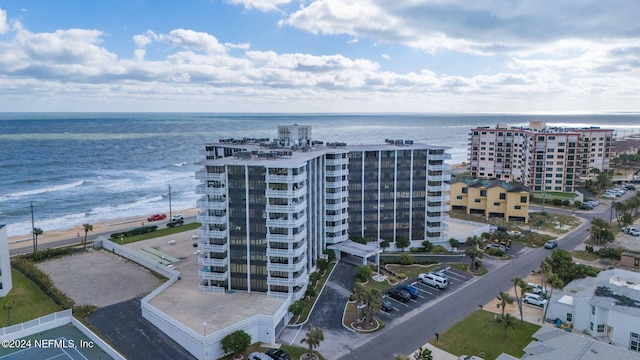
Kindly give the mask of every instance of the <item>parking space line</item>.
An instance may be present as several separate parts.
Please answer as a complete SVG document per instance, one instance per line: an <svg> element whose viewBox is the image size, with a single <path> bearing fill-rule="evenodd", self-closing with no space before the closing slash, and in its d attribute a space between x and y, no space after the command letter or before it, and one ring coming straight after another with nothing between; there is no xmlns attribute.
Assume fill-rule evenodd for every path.
<svg viewBox="0 0 640 360"><path fill-rule="evenodd" d="M387 296L387 298L398 303L408 307L409 305L406 304L402 302L391 297Z"/></svg>

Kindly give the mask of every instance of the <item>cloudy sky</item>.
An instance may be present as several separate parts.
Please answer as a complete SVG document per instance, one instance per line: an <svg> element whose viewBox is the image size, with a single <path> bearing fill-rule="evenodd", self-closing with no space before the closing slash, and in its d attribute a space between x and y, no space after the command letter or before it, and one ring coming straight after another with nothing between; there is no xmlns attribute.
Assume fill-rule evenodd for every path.
<svg viewBox="0 0 640 360"><path fill-rule="evenodd" d="M112 0L108 1L36 0L0 0L0 111L187 111L210 112L389 112L460 113L473 112L548 113L585 113L619 111L640 111L640 7L637 0L288 0Z"/></svg>

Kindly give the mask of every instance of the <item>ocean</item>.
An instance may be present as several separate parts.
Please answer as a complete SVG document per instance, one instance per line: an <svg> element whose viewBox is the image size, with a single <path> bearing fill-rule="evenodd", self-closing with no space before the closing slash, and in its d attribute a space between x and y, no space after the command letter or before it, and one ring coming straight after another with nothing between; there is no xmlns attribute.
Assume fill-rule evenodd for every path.
<svg viewBox="0 0 640 360"><path fill-rule="evenodd" d="M206 113L0 113L0 223L7 225L9 236L27 235L31 230L31 203L34 210L35 225L45 231L70 228L82 224L169 211L169 186L171 190L171 207L173 211L194 207L197 199L195 173L199 169L200 151L205 143L215 142L220 138L275 137L277 125L292 124L312 125L312 137L317 140L345 142L349 144L383 144L385 139L410 139L416 142L451 147L452 163L466 162L468 129L479 126L494 126L499 123L522 126L535 119L544 119L550 125L575 127L598 126L615 129L618 137L640 132L640 114L578 115L512 115L330 114L228 114Z"/></svg>

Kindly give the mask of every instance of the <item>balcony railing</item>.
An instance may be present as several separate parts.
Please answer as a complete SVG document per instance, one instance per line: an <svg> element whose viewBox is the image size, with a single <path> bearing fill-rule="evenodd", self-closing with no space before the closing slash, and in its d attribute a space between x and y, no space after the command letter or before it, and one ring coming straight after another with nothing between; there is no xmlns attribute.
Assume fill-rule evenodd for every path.
<svg viewBox="0 0 640 360"><path fill-rule="evenodd" d="M225 293L227 288L223 287L214 285L206 285L206 280L203 285L203 283L199 284L199 291L203 293Z"/></svg>
<svg viewBox="0 0 640 360"><path fill-rule="evenodd" d="M305 210L307 205L306 200L304 201L300 201L300 202L296 204L286 205L275 205L267 204L266 207L267 212L293 213L299 213Z"/></svg>
<svg viewBox="0 0 640 360"><path fill-rule="evenodd" d="M348 219L348 212L344 212L346 213L342 213L335 215L325 215L324 217L325 221L331 221L340 222L345 219Z"/></svg>
<svg viewBox="0 0 640 360"><path fill-rule="evenodd" d="M198 248L204 252L224 253L228 251L228 246L227 244L221 245L210 244L207 240L208 239L204 239L204 241L199 242L199 246Z"/></svg>
<svg viewBox="0 0 640 360"><path fill-rule="evenodd" d="M275 190L267 189L266 192L266 196L272 198L289 198L296 199L301 197L305 195L307 190L305 185L295 190Z"/></svg>
<svg viewBox="0 0 640 360"><path fill-rule="evenodd" d="M325 193L325 197L328 199L337 199L348 198L348 191L340 191L332 193L328 192Z"/></svg>
<svg viewBox="0 0 640 360"><path fill-rule="evenodd" d="M196 194L200 194L218 196L226 195L226 187L210 187L203 185L198 185L196 188Z"/></svg>
<svg viewBox="0 0 640 360"><path fill-rule="evenodd" d="M305 268L307 262L305 258L302 258L299 262L295 263L290 263L286 264L280 263L275 263L267 262L267 270L269 271L292 272L296 272L300 271Z"/></svg>
<svg viewBox="0 0 640 360"><path fill-rule="evenodd" d="M304 225L306 222L306 217L302 216L297 219L267 219L266 222L267 227L280 227L293 228L297 228Z"/></svg>
<svg viewBox="0 0 640 360"><path fill-rule="evenodd" d="M302 256L306 251L306 246L301 246L297 248L289 250L290 249L285 249L267 248L266 255L269 257L279 257L294 258Z"/></svg>
<svg viewBox="0 0 640 360"><path fill-rule="evenodd" d="M222 210L226 209L228 204L226 200L224 201L208 201L205 199L201 199L196 201L196 207L205 210Z"/></svg>
<svg viewBox="0 0 640 360"><path fill-rule="evenodd" d="M222 273L214 272L210 272L199 270L199 279L204 280L226 281L227 280L229 276L229 272L228 270Z"/></svg>
<svg viewBox="0 0 640 360"><path fill-rule="evenodd" d="M307 233L306 228L305 230L299 233L294 235L280 234L267 234L267 240L269 241L284 242L292 242L296 243L302 240L307 236Z"/></svg>
<svg viewBox="0 0 640 360"><path fill-rule="evenodd" d="M348 229L348 224L347 223L343 224L338 224L331 226L328 225L324 227L326 232L335 233L340 233L343 231L347 231Z"/></svg>
<svg viewBox="0 0 640 360"><path fill-rule="evenodd" d="M268 183L285 183L289 184L294 183L298 183L302 182L306 180L307 174L305 173L301 173L303 174L293 175L268 175L268 173L265 177L265 181Z"/></svg>
<svg viewBox="0 0 640 360"><path fill-rule="evenodd" d="M206 230L198 229L197 233L199 237L204 238L227 239L227 230Z"/></svg>
<svg viewBox="0 0 640 360"><path fill-rule="evenodd" d="M295 278L283 278L268 276L267 279L267 284L277 286L302 286L308 282L308 278L305 273Z"/></svg>
<svg viewBox="0 0 640 360"><path fill-rule="evenodd" d="M223 259L212 258L208 258L207 255L209 253L204 253L199 256L198 257L198 265L205 266L224 267L228 265L228 257L222 258Z"/></svg>
<svg viewBox="0 0 640 360"><path fill-rule="evenodd" d="M226 173L208 173L203 170L201 170L196 172L196 179L203 181L224 181L226 178Z"/></svg>
<svg viewBox="0 0 640 360"><path fill-rule="evenodd" d="M227 224L228 222L228 217L225 213L225 215L217 216L212 216L201 213L197 215L197 221L203 224Z"/></svg>

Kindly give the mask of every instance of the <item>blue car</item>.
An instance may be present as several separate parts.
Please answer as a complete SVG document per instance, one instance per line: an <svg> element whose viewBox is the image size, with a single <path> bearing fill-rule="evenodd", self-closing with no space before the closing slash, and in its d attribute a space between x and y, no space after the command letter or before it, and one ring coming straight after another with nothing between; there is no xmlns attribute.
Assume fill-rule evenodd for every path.
<svg viewBox="0 0 640 360"><path fill-rule="evenodd" d="M396 287L399 290L403 290L409 293L412 299L414 299L418 298L419 294L419 291L414 287L410 285L401 284Z"/></svg>

